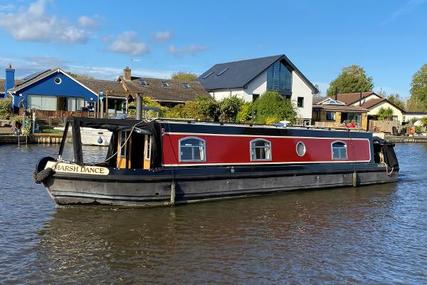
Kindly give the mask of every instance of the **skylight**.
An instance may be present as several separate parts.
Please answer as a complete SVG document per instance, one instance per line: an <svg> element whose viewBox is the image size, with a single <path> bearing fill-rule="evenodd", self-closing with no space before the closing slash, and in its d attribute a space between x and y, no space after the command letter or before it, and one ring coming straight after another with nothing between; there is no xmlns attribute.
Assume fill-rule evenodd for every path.
<svg viewBox="0 0 427 285"><path fill-rule="evenodd" d="M206 79L207 78L215 72L212 71L202 77L204 79Z"/></svg>
<svg viewBox="0 0 427 285"><path fill-rule="evenodd" d="M230 67L227 67L225 68L218 73L217 72L217 76L220 76L226 72L229 68Z"/></svg>

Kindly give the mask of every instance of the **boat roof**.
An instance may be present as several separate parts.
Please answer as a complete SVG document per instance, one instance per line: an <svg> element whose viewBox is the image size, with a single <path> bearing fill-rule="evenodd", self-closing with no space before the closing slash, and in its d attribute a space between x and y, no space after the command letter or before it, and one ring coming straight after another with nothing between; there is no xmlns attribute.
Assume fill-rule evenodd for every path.
<svg viewBox="0 0 427 285"><path fill-rule="evenodd" d="M135 126L139 128L145 128L147 127L152 128L156 123L161 124L175 124L186 125L188 124L202 126L216 126L249 128L260 129L278 129L301 130L332 131L367 133L371 133L366 131L357 129L347 128L322 128L311 126L301 127L303 126L281 126L257 124L250 124L230 123L197 121L193 119L177 119L161 118L150 121L145 121L133 119L117 119L95 118L70 117L66 119L73 124L83 127L89 127L93 128L113 130L131 128Z"/></svg>

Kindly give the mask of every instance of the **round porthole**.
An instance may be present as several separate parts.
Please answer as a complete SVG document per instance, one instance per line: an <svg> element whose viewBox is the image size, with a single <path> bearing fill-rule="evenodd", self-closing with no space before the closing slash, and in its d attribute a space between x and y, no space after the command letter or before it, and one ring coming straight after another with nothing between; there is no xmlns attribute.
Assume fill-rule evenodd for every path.
<svg viewBox="0 0 427 285"><path fill-rule="evenodd" d="M298 142L296 145L296 151L297 155L301 157L305 155L306 151L306 147L304 143L302 142Z"/></svg>
<svg viewBox="0 0 427 285"><path fill-rule="evenodd" d="M57 84L58 85L62 83L62 79L59 77L55 77L54 81L56 85Z"/></svg>

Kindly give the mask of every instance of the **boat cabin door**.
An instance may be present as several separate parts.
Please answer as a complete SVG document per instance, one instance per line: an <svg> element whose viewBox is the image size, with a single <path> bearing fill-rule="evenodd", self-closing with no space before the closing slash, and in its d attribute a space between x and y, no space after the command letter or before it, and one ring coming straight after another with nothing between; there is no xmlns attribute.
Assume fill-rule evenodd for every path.
<svg viewBox="0 0 427 285"><path fill-rule="evenodd" d="M122 169L131 168L131 148L132 150L131 139L129 138L130 132L128 131L119 131L118 141L117 146L117 168Z"/></svg>

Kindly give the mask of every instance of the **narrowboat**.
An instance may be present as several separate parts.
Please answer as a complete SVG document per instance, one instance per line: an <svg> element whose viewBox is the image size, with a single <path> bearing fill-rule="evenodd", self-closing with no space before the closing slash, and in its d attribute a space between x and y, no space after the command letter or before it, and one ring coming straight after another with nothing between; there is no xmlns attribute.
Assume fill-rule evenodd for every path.
<svg viewBox="0 0 427 285"><path fill-rule="evenodd" d="M241 197L293 190L330 188L394 182L398 180L399 166L393 144L375 137L369 132L350 130L337 130L302 127L289 127L199 122L192 121L156 120L150 121L83 118L68 118L57 158L47 157L40 160L34 173L35 181L44 185L52 198L58 205L81 204L98 204L128 206L158 206ZM105 129L111 132L110 144L101 160L94 162L92 158L93 154L86 155L82 139L81 128Z"/></svg>

